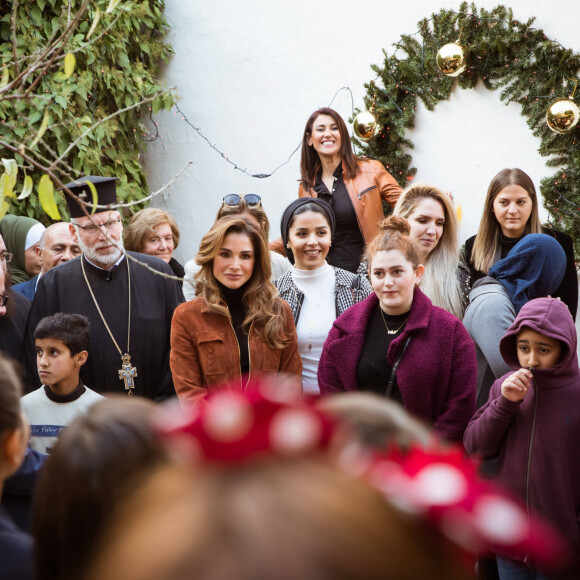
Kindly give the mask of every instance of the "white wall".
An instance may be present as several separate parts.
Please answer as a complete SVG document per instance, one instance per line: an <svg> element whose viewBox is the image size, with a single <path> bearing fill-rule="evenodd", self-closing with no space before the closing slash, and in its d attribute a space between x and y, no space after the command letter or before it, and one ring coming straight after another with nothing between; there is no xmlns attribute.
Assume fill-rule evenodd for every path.
<svg viewBox="0 0 580 580"><path fill-rule="evenodd" d="M168 39L176 51L164 74L168 84L176 85L181 98L179 106L192 122L233 161L252 173L268 173L285 161L300 141L307 116L318 107L328 105L336 91L346 85L353 91L355 106L362 107L363 83L376 77L369 67L373 63L382 65L382 48L392 53L392 43L417 30L417 21L443 8L458 9L460 2L423 0L404 3L381 0L367 0L364 5L344 0L230 0L198 1L166 0L166 13L171 29ZM517 105L504 106L497 93L482 89L470 91L456 89L449 100L439 104L433 113L419 106L415 130L408 133L415 144L412 161L418 169L417 178L451 191L463 210L461 233L462 240L476 232L485 191L491 177L502 168L519 166L530 174L538 187L540 178L553 172L537 152L539 142L531 134ZM193 257L200 239L212 223L223 194L233 192L255 192L261 194L272 223L273 235L277 235L281 211L296 195L299 172L299 152L269 179L255 179L233 169L174 111L156 116L162 138L150 144L146 156L150 187L154 191L171 179L190 159L194 164L154 205L169 209L177 218L183 239L176 253L181 262ZM559 0L555 4L541 0L506 0L519 21L536 15L535 25L567 47L580 53L580 40L576 27L580 13L578 0ZM332 105L347 119L351 111L351 97L343 90ZM492 9L500 0L479 0L477 6ZM451 167L448 160L459 151L463 160Z"/></svg>
<svg viewBox="0 0 580 580"><path fill-rule="evenodd" d="M169 41L176 51L164 74L168 85L175 85L182 98L179 105L191 123L196 126L231 159L251 173L268 173L285 161L300 141L306 120L314 109L328 105L339 88L349 86L356 106L363 108L364 83L376 77L369 65L383 64L382 49L392 55L393 45L404 34L416 33L418 21L443 8L458 10L460 2L423 0L402 3L391 0L367 0L364 4L342 0L166 0L166 15L171 27ZM427 181L452 192L463 213L460 234L463 240L476 232L489 179L504 167L520 167L532 176L538 188L541 177L553 174L537 152L538 140L532 136L517 105L504 106L497 93L480 88L472 91L457 90L431 113L419 105L415 129L408 134L415 144L413 163L418 169L416 179ZM146 156L150 187L153 192L169 181L190 160L195 164L152 204L170 210L179 222L182 242L175 255L183 262L192 258L204 233L210 228L224 193L253 191L261 195L272 224L272 236L278 236L281 211L296 196L299 173L299 152L269 179L258 179L246 176L225 162L174 110L156 116L162 138L150 144ZM535 15L535 26L566 47L580 53L580 37L576 28L580 15L579 0L510 0L502 3L513 8L515 18L523 21ZM348 91L341 91L332 106L347 120L352 110ZM475 5L491 10L502 0L478 0ZM462 162L449 166L450 155L461 151Z"/></svg>

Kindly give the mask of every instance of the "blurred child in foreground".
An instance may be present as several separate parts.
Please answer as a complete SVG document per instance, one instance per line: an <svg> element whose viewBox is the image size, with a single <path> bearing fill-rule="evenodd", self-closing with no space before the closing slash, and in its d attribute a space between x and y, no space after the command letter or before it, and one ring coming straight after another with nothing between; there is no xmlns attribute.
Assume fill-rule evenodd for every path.
<svg viewBox="0 0 580 580"><path fill-rule="evenodd" d="M465 556L465 550L481 549L498 541L507 547L515 538L508 532L497 535L493 522L506 512L527 521L524 511L485 484L476 481L476 468L459 450L410 448L408 452L379 452L376 457L350 455L346 446L336 441L343 436L341 421L309 404L281 399L276 389L270 389L275 398L267 397L256 384L244 395L224 388L183 412L158 419L160 432L174 461L156 470L118 510L85 579L162 580L208 579L265 580L415 580L419 578L458 580L473 578L473 560ZM529 526L516 539L532 553L540 546L550 544L550 537ZM462 536L458 542L446 525L456 520Z"/></svg>

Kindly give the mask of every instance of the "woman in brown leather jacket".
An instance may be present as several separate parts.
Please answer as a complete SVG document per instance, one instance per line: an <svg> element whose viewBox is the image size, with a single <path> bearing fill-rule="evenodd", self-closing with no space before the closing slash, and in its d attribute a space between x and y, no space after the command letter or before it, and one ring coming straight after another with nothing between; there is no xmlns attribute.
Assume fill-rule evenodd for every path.
<svg viewBox="0 0 580 580"><path fill-rule="evenodd" d="M208 389L229 382L231 387L244 391L251 375L284 373L290 376L286 387L301 393L302 364L298 350L296 332L291 310L287 303L278 297L276 289L270 281L271 268L268 249L263 231L251 222L237 216L228 216L218 220L201 241L196 261L201 268L194 278L203 286L200 297L180 305L175 311L172 322L170 362L175 388L182 405L204 396Z"/></svg>
<svg viewBox="0 0 580 580"><path fill-rule="evenodd" d="M298 193L299 197L319 197L331 205L336 216L336 231L327 260L330 265L353 272L357 271L365 244L371 241L377 233L377 224L384 219L383 200L394 208L401 191L400 186L378 161L356 157L353 152L347 128L343 120L337 112L329 108L320 108L308 118L303 137L301 159L301 179ZM273 250L284 253L283 247L278 240L270 245Z"/></svg>

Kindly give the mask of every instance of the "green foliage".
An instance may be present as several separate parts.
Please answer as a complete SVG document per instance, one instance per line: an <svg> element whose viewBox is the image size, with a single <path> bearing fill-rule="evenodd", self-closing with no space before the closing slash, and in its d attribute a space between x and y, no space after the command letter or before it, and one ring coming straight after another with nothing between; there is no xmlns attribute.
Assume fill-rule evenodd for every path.
<svg viewBox="0 0 580 580"><path fill-rule="evenodd" d="M414 127L417 97L431 111L439 102L448 99L456 80L441 73L436 68L436 55L442 45L459 40L466 54L467 68L457 79L457 84L463 89L474 88L479 81L489 90L501 90L500 99L506 103L515 102L521 106L521 111L534 135L541 139L539 154L550 157L546 165L559 168L555 174L541 181L541 194L554 226L567 232L575 241L576 254L580 257L580 136L577 128L569 134L556 134L547 127L545 119L547 107L554 101L572 94L580 65L580 55L546 38L543 31L532 27L534 18L522 23L515 19L511 10L501 5L488 12L464 1L458 11L444 10L418 23L418 36L402 36L393 55L384 52L384 66L371 65L372 70L377 73L377 79L366 84L365 107L373 110L382 131L367 143L353 139L366 156L380 160L403 187L416 173L409 151L414 145L405 135L406 129ZM397 55L405 52L404 59Z"/></svg>
<svg viewBox="0 0 580 580"><path fill-rule="evenodd" d="M57 61L46 71L29 99L0 99L0 139L17 148L24 144L26 153L43 167L47 167L90 127L111 114L158 94L162 89L157 79L162 63L167 61L172 49L162 41L168 26L163 14L165 0L137 0L120 2L110 13L105 13L111 0L90 0L88 9L70 36ZM148 195L148 187L141 160L146 124L153 111L172 108L174 100L171 94L165 93L154 100L116 116L100 125L80 140L56 167L54 173L65 183L84 175L114 175L120 178L117 189L120 202L138 200ZM82 6L82 0L37 0L33 2L20 0L16 13L16 50L19 70L26 69L37 55L48 46L54 35L60 35ZM0 70L10 70L10 81L18 75L13 54L13 36L11 28L12 3L3 2L0 12ZM35 192L21 200L11 199L10 212L35 217L45 223L49 222ZM22 156L6 150L0 145L1 157L14 157L20 166L37 184L44 173L24 162ZM41 126L48 112L48 128L37 145L33 141ZM61 215L68 215L63 195L59 193L57 197ZM88 42L86 37L97 18L97 25ZM76 67L70 56L65 60L64 55L74 52ZM29 77L28 86L36 79L33 72Z"/></svg>

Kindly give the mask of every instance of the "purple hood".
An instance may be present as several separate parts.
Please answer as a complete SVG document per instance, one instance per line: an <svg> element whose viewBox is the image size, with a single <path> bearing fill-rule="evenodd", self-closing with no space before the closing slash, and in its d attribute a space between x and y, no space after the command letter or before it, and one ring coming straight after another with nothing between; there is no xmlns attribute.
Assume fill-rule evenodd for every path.
<svg viewBox="0 0 580 580"><path fill-rule="evenodd" d="M580 377L577 354L577 335L573 319L568 308L565 303L553 298L537 298L526 303L522 308L500 342L500 351L503 358L508 365L515 369L519 369L520 365L517 357L516 338L520 330L525 327L561 342L563 346L562 358L558 364L548 370L534 370L535 374L542 378L542 384L548 386L564 386L576 380Z"/></svg>

